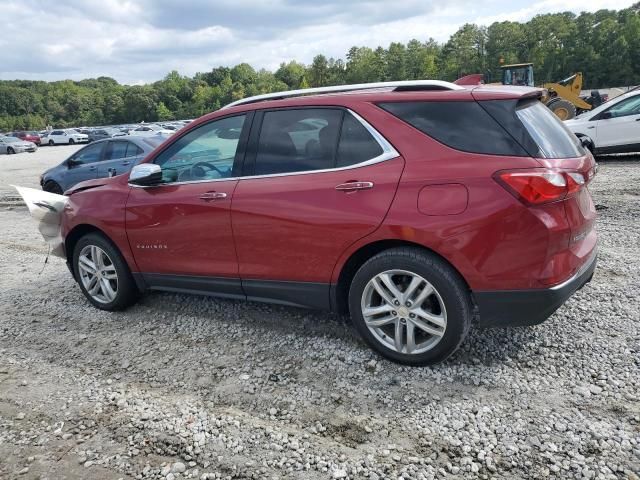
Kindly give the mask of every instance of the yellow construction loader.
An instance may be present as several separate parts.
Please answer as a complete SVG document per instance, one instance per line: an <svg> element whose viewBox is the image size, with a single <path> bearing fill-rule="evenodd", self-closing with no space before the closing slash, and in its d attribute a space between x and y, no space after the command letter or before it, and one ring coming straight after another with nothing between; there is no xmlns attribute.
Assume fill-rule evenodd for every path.
<svg viewBox="0 0 640 480"><path fill-rule="evenodd" d="M565 120L573 118L579 113L583 111L589 110L602 103L602 99L597 91L591 92L591 96L586 99L580 97L582 86L583 77L581 72L578 72L559 82L546 83L540 86L545 89L546 93L540 100L561 119ZM533 63L520 63L522 64L501 65L502 81L501 83L505 85L526 86L535 86L533 75Z"/></svg>

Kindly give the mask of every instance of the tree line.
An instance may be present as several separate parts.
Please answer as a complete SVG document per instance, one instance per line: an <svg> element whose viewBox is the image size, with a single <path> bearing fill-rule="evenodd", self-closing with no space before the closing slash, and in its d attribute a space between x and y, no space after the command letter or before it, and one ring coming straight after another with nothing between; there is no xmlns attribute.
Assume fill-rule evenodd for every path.
<svg viewBox="0 0 640 480"><path fill-rule="evenodd" d="M56 127L102 125L197 117L243 97L282 90L366 82L421 79L440 79L452 81L468 73L486 73L495 81L500 81L499 64L533 61L536 83L558 81L577 71L583 71L587 89L640 84L640 2L624 10L605 10L577 15L569 12L539 15L525 23L506 21L493 23L488 27L465 23L442 45L431 38L425 41L414 39L405 44L393 41L387 48L351 47L343 60L318 54L309 65L294 61L282 63L276 71L256 70L245 62L230 68L222 66L188 77L173 71L160 81L142 86L122 85L108 76L78 81L67 80L51 82L18 80L0 81L0 131L22 129L41 129L48 125Z"/></svg>

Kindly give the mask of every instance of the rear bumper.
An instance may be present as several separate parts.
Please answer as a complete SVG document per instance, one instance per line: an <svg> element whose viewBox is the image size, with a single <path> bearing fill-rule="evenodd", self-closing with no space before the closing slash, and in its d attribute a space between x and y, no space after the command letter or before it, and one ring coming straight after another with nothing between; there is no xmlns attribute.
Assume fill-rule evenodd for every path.
<svg viewBox="0 0 640 480"><path fill-rule="evenodd" d="M597 263L597 256L595 252L592 256L576 274L566 281L556 286L545 289L500 291L490 291L474 292L474 296L479 309L481 327L529 326L541 323L551 316L573 294L591 280Z"/></svg>

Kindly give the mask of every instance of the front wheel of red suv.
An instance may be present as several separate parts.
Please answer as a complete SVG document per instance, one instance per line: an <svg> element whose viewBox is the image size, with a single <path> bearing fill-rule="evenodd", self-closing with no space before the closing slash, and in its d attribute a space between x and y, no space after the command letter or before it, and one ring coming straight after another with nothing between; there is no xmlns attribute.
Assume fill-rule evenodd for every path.
<svg viewBox="0 0 640 480"><path fill-rule="evenodd" d="M403 247L386 250L369 259L355 274L349 292L349 305L351 316L357 329L366 342L374 349L390 360L407 365L422 366L441 362L457 350L468 332L472 316L471 300L469 290L457 272L438 256L419 248Z"/></svg>
<svg viewBox="0 0 640 480"><path fill-rule="evenodd" d="M129 269L124 259L116 247L105 237L97 233L90 233L81 238L75 246L73 254L73 266L76 278L84 295L95 306L103 310L112 311L121 310L131 305L137 300L139 292Z"/></svg>

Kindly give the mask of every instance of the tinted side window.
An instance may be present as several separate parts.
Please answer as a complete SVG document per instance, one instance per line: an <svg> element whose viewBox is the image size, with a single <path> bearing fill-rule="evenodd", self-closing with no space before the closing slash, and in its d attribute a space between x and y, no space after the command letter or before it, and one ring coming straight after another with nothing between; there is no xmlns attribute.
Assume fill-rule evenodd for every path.
<svg viewBox="0 0 640 480"><path fill-rule="evenodd" d="M399 102L379 104L380 107L438 141L450 147L461 151L485 154L520 156L527 156L527 152L476 102L468 101L459 102Z"/></svg>
<svg viewBox="0 0 640 480"><path fill-rule="evenodd" d="M144 153L144 150L138 146L131 142L127 142L127 146L126 157L131 157L141 155Z"/></svg>
<svg viewBox="0 0 640 480"><path fill-rule="evenodd" d="M573 158L581 156L585 154L584 149L577 138L551 110L537 100L520 103L515 112L529 134L539 146L540 156L546 158Z"/></svg>
<svg viewBox="0 0 640 480"><path fill-rule="evenodd" d="M343 121L338 149L337 160L336 166L340 167L352 165L373 159L383 153L383 149L361 122L356 119L353 115L346 113Z"/></svg>
<svg viewBox="0 0 640 480"><path fill-rule="evenodd" d="M59 135L63 134L63 132L59 130L55 130L51 132L51 135Z"/></svg>
<svg viewBox="0 0 640 480"><path fill-rule="evenodd" d="M164 183L191 181L211 180L231 177L241 134L244 126L246 114L224 118L202 125L187 133L172 144L157 157L153 162L161 166Z"/></svg>
<svg viewBox="0 0 640 480"><path fill-rule="evenodd" d="M254 174L260 175L307 171L334 168L336 161L337 144L342 121L343 114L342 110L309 108L265 112L259 137Z"/></svg>
<svg viewBox="0 0 640 480"><path fill-rule="evenodd" d="M127 142L110 142L105 153L105 160L114 160L123 158L126 156L127 146Z"/></svg>
<svg viewBox="0 0 640 480"><path fill-rule="evenodd" d="M613 118L640 114L640 95L638 95L622 101L608 109L607 111L611 113L611 117Z"/></svg>
<svg viewBox="0 0 640 480"><path fill-rule="evenodd" d="M87 164L96 162L100 160L101 153L104 145L101 143L97 144L91 145L83 149L79 152L72 158L76 163L83 164Z"/></svg>

